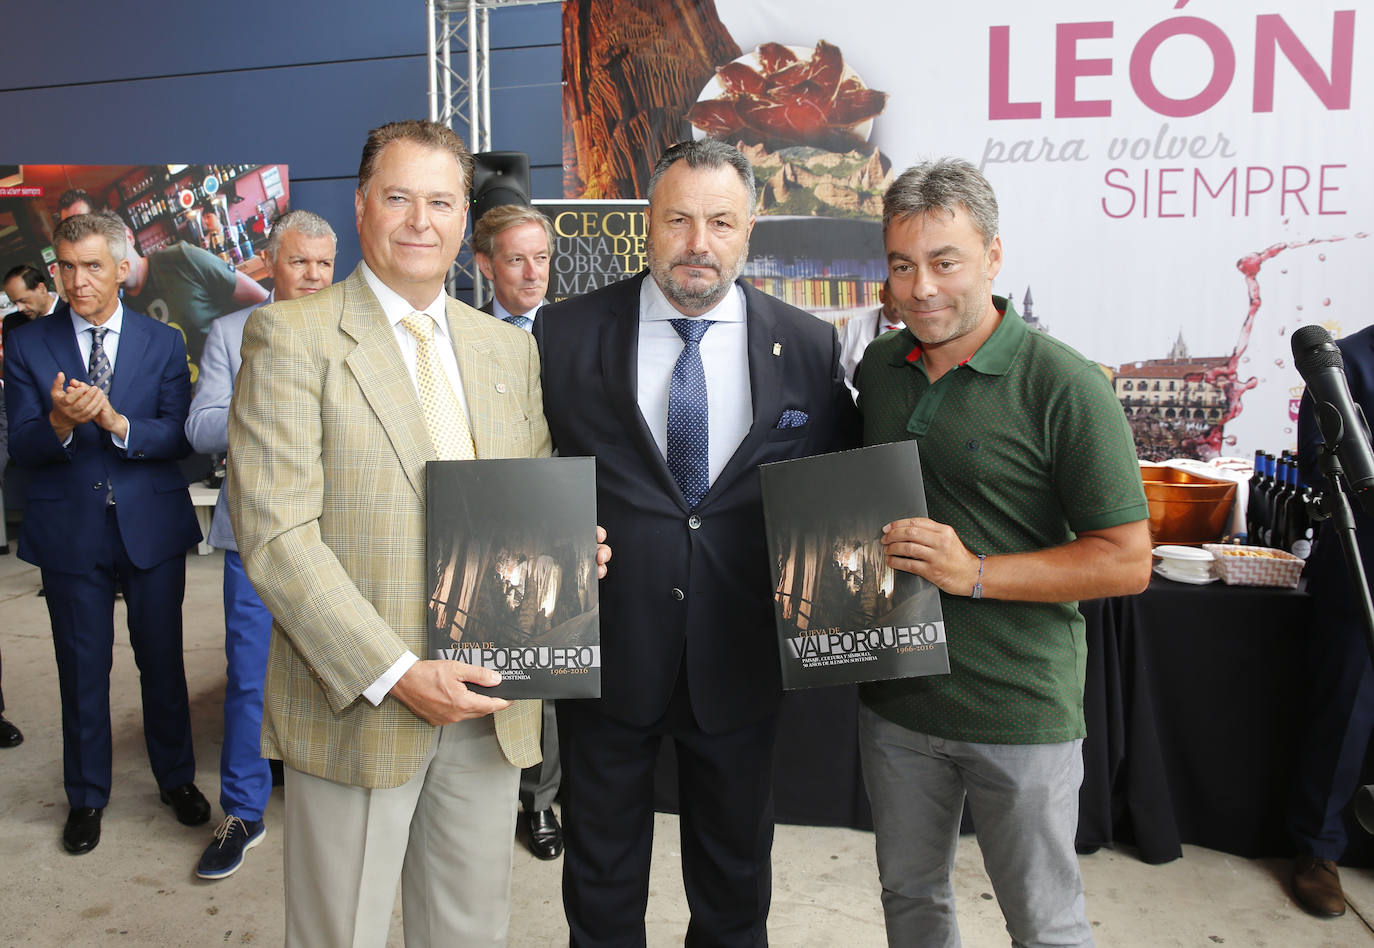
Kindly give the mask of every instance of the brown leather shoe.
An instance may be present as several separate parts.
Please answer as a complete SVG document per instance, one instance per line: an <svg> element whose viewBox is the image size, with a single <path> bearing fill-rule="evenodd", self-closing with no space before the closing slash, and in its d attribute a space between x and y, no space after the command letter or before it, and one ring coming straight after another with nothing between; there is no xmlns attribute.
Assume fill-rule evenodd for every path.
<svg viewBox="0 0 1374 948"><path fill-rule="evenodd" d="M1312 915L1325 918L1335 918L1343 915L1346 910L1346 904L1335 861L1304 854L1295 860L1292 878L1293 895L1301 907Z"/></svg>

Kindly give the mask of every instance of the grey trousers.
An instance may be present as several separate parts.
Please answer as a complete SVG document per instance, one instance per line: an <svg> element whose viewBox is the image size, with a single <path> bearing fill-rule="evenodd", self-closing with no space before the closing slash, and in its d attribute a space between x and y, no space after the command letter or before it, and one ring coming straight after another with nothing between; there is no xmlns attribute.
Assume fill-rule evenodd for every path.
<svg viewBox="0 0 1374 948"><path fill-rule="evenodd" d="M286 767L285 863L286 945L290 948L383 947L387 942L397 884L401 881L405 943L408 947L500 945L506 944L518 773L501 752L489 716L437 728L435 744L416 776L399 787L373 790L333 782Z"/></svg>
<svg viewBox="0 0 1374 948"><path fill-rule="evenodd" d="M874 819L877 857L889 946L955 948L961 944L955 910L952 873L964 800L967 793L985 866L1015 947L1092 946L1093 938L1085 913L1084 890L1074 845L1082 771L1081 740L1050 744L1006 745L950 741L907 730L861 705L859 725L863 771Z"/></svg>

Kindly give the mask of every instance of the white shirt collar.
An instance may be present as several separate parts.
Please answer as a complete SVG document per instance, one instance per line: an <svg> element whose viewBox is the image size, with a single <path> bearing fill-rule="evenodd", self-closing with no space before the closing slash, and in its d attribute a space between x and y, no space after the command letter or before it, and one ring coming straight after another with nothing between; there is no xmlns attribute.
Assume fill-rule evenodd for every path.
<svg viewBox="0 0 1374 948"><path fill-rule="evenodd" d="M119 335L122 329L123 307L121 301L112 316L99 327L95 327L92 323L80 316L74 310L68 309L74 331L78 334L94 328L102 328Z"/></svg>
<svg viewBox="0 0 1374 948"><path fill-rule="evenodd" d="M384 284L363 261L360 265L364 279L376 297L393 329L406 317L417 310L396 292ZM448 325L446 307L446 295L442 287L435 299L418 312L428 313L434 320L436 332L441 338L448 339Z"/></svg>
<svg viewBox="0 0 1374 948"><path fill-rule="evenodd" d="M643 281L640 299L640 317L642 321L663 321L687 317L672 306L651 273ZM712 309L698 317L715 322L745 322L745 306L743 290L738 284L733 284L731 290Z"/></svg>

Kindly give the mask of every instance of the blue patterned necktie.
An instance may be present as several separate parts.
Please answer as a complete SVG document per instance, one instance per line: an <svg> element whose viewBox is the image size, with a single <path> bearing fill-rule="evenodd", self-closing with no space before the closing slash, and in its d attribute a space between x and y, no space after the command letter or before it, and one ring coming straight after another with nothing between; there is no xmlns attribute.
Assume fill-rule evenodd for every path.
<svg viewBox="0 0 1374 948"><path fill-rule="evenodd" d="M713 323L702 319L681 318L669 321L683 341L684 347L672 371L669 390L667 428L667 463L687 502L689 509L695 508L706 494L709 486L709 429L707 388L699 345L701 339Z"/></svg>
<svg viewBox="0 0 1374 948"><path fill-rule="evenodd" d="M507 315L503 320L523 330L528 330L532 325L532 319L526 316L520 315Z"/></svg>
<svg viewBox="0 0 1374 948"><path fill-rule="evenodd" d="M110 389L112 376L112 367L103 347L103 340L109 329L96 327L91 329L92 337L92 345L88 365L88 376L92 385L99 388L107 395Z"/></svg>

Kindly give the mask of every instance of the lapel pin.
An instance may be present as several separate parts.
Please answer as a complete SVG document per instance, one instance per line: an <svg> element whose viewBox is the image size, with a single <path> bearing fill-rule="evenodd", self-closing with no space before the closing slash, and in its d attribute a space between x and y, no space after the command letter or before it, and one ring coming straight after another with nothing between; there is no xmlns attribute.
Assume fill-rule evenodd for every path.
<svg viewBox="0 0 1374 948"><path fill-rule="evenodd" d="M782 351L782 344L779 342L775 342L772 348L772 352L773 356L780 356Z"/></svg>

